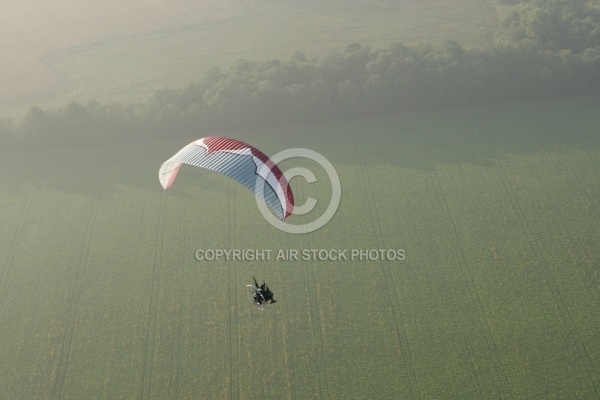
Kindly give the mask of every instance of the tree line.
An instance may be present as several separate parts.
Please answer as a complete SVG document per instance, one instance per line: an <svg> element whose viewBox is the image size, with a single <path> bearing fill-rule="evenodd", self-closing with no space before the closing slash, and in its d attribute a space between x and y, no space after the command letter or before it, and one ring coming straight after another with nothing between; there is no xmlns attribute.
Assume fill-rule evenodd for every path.
<svg viewBox="0 0 600 400"><path fill-rule="evenodd" d="M8 149L14 146L47 147L52 145L102 143L175 135L191 138L210 134L229 133L233 130L319 122L334 118L347 118L419 111L426 112L444 108L518 100L535 100L567 95L600 93L600 7L596 2L581 0L497 0L500 22L495 45L484 49L466 49L453 40L440 45L422 44L408 46L398 43L377 49L355 43L321 57L309 58L297 51L289 60L254 61L242 59L227 69L211 68L200 81L179 89L165 89L158 91L145 103L123 105L114 103L101 104L93 100L83 104L72 102L56 111L46 111L34 106L17 126L10 121L0 121L0 148Z"/></svg>

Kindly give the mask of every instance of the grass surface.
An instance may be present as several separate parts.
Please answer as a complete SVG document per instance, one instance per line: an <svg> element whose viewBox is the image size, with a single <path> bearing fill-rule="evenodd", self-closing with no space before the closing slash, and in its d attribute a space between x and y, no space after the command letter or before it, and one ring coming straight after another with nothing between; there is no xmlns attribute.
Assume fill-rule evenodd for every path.
<svg viewBox="0 0 600 400"><path fill-rule="evenodd" d="M597 99L573 99L543 103L517 104L439 113L240 133L237 138L250 142L269 154L297 145L319 151L335 165L342 183L342 202L334 220L316 233L298 236L281 233L262 219L251 193L221 175L184 167L172 188L164 193L157 180L158 166L187 141L178 140L90 150L58 150L1 159L0 223L0 386L6 398L425 398L597 398L600 392L599 286L598 261L600 245L599 183L600 151ZM343 261L195 262L196 249L405 249L406 259L400 262ZM268 279L278 303L260 313L248 303L243 290L253 277ZM310 185L298 180L292 182L298 198L314 197L325 201L329 190L321 172L315 171L321 181Z"/></svg>

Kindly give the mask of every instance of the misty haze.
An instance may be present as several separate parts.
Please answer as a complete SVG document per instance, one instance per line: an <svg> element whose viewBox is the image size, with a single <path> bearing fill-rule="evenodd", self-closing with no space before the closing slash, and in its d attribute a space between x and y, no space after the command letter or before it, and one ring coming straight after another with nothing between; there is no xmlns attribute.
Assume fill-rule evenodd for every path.
<svg viewBox="0 0 600 400"><path fill-rule="evenodd" d="M107 0L98 4L73 0L0 0L0 205L0 398L13 399L518 399L600 399L600 178L600 2L596 0L195 0Z"/></svg>

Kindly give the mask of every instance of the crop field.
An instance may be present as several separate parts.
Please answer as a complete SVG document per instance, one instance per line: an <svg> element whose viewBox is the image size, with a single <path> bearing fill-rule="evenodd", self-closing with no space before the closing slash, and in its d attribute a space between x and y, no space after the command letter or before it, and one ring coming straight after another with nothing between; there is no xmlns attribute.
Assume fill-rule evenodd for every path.
<svg viewBox="0 0 600 400"><path fill-rule="evenodd" d="M57 108L72 100L84 102L93 98L103 102L145 101L155 91L164 87L180 87L200 79L209 68L215 66L227 68L240 58L262 61L272 58L288 59L298 50L312 58L341 48L352 42L378 47L394 42L413 44L419 42L439 43L452 38L467 47L478 47L490 44L492 31L497 27L496 11L492 0L417 1L357 0L299 1L247 0L157 1L129 0L126 5L116 0L106 0L100 8L73 0L32 1L20 4L5 0L0 0L3 12L0 16L2 59L0 66L0 107L3 116L23 115L32 104L47 108Z"/></svg>
<svg viewBox="0 0 600 400"><path fill-rule="evenodd" d="M342 182L342 199L337 214L324 228L307 235L289 235L270 226L259 212L252 193L221 175L191 167L182 169L172 188L163 192L157 177L159 165L187 142L173 139L111 148L50 150L1 158L0 205L0 383L3 398L58 399L336 398L467 399L598 398L600 394L600 270L600 116L597 97L535 103L512 103L494 107L247 132L235 136L271 154L294 146L316 150L333 162ZM278 249L403 249L405 260L274 260ZM196 261L195 251L211 249L272 250L270 260ZM249 303L243 288L253 276L269 283L278 302L262 312ZM319 182L309 184L297 177L291 183L300 202L310 197L326 200L330 190L323 172L315 171Z"/></svg>

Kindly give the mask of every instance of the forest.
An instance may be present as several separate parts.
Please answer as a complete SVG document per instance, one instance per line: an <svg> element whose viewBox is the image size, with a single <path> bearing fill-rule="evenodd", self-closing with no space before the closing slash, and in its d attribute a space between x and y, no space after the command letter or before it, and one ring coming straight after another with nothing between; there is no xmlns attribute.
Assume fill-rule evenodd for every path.
<svg viewBox="0 0 600 400"><path fill-rule="evenodd" d="M367 116L435 111L440 109L513 101L542 100L561 96L592 95L600 93L600 4L590 1L532 0L528 1L498 0L499 28L495 35L495 44L489 48L468 49L452 39L439 46L423 43L409 46L396 42L380 49L355 42L321 57L312 58L298 51L287 60L274 59L260 61L241 59L229 68L212 68L198 81L181 88L159 90L146 102L132 104L102 103L92 100L83 103L72 102L57 110L45 110L32 106L22 121L0 120L0 149L7 151L17 148L31 149L70 145L104 144L171 135L191 138L203 135L224 133L239 129L261 128L320 122L331 119L349 119Z"/></svg>

